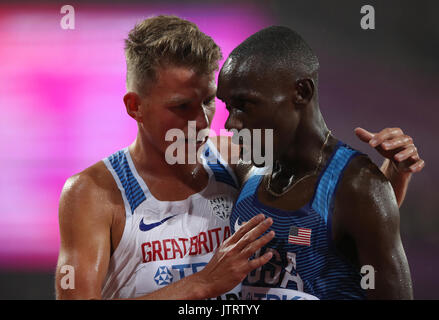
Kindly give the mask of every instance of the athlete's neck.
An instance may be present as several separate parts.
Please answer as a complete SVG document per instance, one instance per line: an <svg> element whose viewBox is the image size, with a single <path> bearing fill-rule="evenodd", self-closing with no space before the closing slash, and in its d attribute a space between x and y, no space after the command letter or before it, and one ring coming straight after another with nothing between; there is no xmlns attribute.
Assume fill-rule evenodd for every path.
<svg viewBox="0 0 439 320"><path fill-rule="evenodd" d="M328 137L330 133L322 116L318 108L309 117L304 117L298 126L291 142L287 147L285 152L278 158L276 165L279 177L289 178L293 175L299 178L312 172L320 165L324 164L328 150L327 146L334 144L334 138ZM325 149L321 149L325 144Z"/></svg>

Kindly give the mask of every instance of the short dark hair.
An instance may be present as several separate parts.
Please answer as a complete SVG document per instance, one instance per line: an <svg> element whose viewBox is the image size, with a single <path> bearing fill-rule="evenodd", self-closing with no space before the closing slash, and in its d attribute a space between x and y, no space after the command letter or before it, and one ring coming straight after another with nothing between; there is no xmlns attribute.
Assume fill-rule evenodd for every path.
<svg viewBox="0 0 439 320"><path fill-rule="evenodd" d="M261 57L259 61L268 67L280 66L288 69L294 72L299 76L308 76L317 80L317 75L319 67L319 62L317 57L310 47L298 33L284 26L273 26L263 29L249 37L231 52L230 57L237 58L238 61L250 57Z"/></svg>
<svg viewBox="0 0 439 320"><path fill-rule="evenodd" d="M201 32L197 26L193 23L175 16L167 15L161 15L146 19L136 24L134 28L129 32L128 37L125 41L125 51L127 67L127 88L142 93L146 88L145 83L156 80L156 67L170 65L193 67L197 72L204 73L210 73L218 69L218 63L222 56L219 46L214 42L212 38Z"/></svg>

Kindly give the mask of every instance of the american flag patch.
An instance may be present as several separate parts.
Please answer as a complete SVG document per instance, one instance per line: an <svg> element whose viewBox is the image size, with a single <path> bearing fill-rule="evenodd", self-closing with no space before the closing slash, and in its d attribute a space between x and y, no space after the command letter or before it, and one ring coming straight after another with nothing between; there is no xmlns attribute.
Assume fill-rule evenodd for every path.
<svg viewBox="0 0 439 320"><path fill-rule="evenodd" d="M294 226L293 225L290 229L288 239L288 243L300 245L304 245L309 246L311 245L311 235L312 229L301 228Z"/></svg>

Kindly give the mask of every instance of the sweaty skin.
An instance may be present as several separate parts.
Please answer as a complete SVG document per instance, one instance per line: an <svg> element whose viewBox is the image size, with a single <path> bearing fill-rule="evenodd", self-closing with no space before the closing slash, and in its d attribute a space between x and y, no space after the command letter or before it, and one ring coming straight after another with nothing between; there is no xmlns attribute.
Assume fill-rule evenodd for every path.
<svg viewBox="0 0 439 320"><path fill-rule="evenodd" d="M362 156L355 158L346 170L337 194L333 216L333 239L338 249L355 264L359 266L371 265L375 271L375 290L367 290L368 299L413 299L413 291L408 263L401 240L399 231L400 219L398 207L390 184L368 157ZM352 247L352 251L344 249Z"/></svg>
<svg viewBox="0 0 439 320"><path fill-rule="evenodd" d="M272 177L272 188L279 193L285 188L291 175L295 175L295 181L306 177L281 197L274 197L266 191L268 174L257 190L259 201L271 207L291 211L299 209L312 199L318 174L310 174L319 164L319 154L328 132L326 125L318 107L317 90L315 82L310 78L293 81L296 77L289 68L267 66L263 58L245 57L238 61L233 57L229 56L219 74L217 96L224 101L229 112L229 117L226 122L226 129L273 129L274 133L273 141L274 159L280 166L279 174ZM402 131L389 129L374 135L359 127L356 132L360 139L367 142L395 164L385 161L382 167L384 174L365 156L359 156L350 162L343 176L336 194L332 225L332 238L338 251L357 266L370 265L376 269L376 290L368 290L368 298L379 299L413 299L411 279L409 268L400 237L398 204L404 199L411 173L421 170L424 165L410 139L401 138ZM327 162L338 140L331 136L323 152L323 164ZM247 166L238 171L243 172L243 182L248 178L251 167ZM398 149L405 143L409 144L406 150Z"/></svg>
<svg viewBox="0 0 439 320"><path fill-rule="evenodd" d="M200 163L193 165L169 165L165 162L164 152L169 142L165 142L164 135L169 128L179 128L187 133L188 120L195 120L197 124L197 131L209 125L213 116L215 91L214 74L205 75L199 74L188 68L172 66L160 71L157 83L145 99L132 92L127 93L124 98L128 114L137 121L139 129L137 139L129 148L136 167L152 193L161 200L173 201L186 198L204 188L207 182L207 174ZM110 258L120 242L125 222L125 209L121 194L113 178L104 163L101 161L68 179L61 194L59 209L59 218L61 242L56 274L56 299L101 299L101 289L108 270ZM219 247L211 261L203 270L147 295L136 299L201 299L212 298L230 290L240 283L248 273L269 261L273 255L269 253L257 259L249 261L250 256L274 237L274 231L260 237L272 224L272 219L264 219L263 215L258 215L247 223L241 230L230 237ZM61 280L64 274L60 272L63 265L73 266L75 271L75 290L61 289ZM201 167L195 177L191 178L197 166Z"/></svg>
<svg viewBox="0 0 439 320"><path fill-rule="evenodd" d="M61 243L56 275L56 299L101 299L101 288L108 270L110 258L120 242L125 222L125 211L122 196L111 174L107 169L104 163L101 161L66 180L60 200L59 216ZM168 166L164 160L165 141L163 136L168 128L180 128L185 131L188 120L197 120L197 130L210 125L215 106L212 102L215 90L213 75L198 75L188 68L170 67L161 71L157 86L149 94L148 99L143 99L133 92L127 93L124 98L128 114L137 121L139 128L138 137L130 148L131 155L141 175L157 198L168 201L183 199L201 190L206 184L206 172L202 169L195 179L188 179L195 166ZM270 252L257 259L248 261L249 257L274 237L272 232L258 239L271 225L272 219L265 219L260 215L248 222L236 233L222 244L209 264L201 271L138 299L203 299L217 296L234 287L243 280L248 273L269 261L272 257ZM72 265L75 269L75 290L63 290L60 286L63 275L60 270L63 265ZM241 181L245 180L251 172L251 166L239 165L234 168ZM226 159L225 150L220 148L219 139L223 140L228 149L227 155L232 155L230 148L236 148L227 137L212 139ZM398 180L394 188L406 191L407 185ZM148 121L155 122L147 125Z"/></svg>

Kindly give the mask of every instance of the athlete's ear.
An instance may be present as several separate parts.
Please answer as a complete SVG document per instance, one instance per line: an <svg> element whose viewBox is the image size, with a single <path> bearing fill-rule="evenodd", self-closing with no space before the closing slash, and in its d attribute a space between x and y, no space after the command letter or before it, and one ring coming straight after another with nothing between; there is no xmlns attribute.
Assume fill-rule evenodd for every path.
<svg viewBox="0 0 439 320"><path fill-rule="evenodd" d="M139 95L134 92L129 92L125 94L123 98L127 113L134 119L139 122L143 122L143 115L142 115L140 106L141 102Z"/></svg>
<svg viewBox="0 0 439 320"><path fill-rule="evenodd" d="M304 106L308 104L312 99L314 94L315 87L314 86L314 82L310 79L300 79L302 80L297 80L295 83L294 98L294 104L300 106Z"/></svg>

